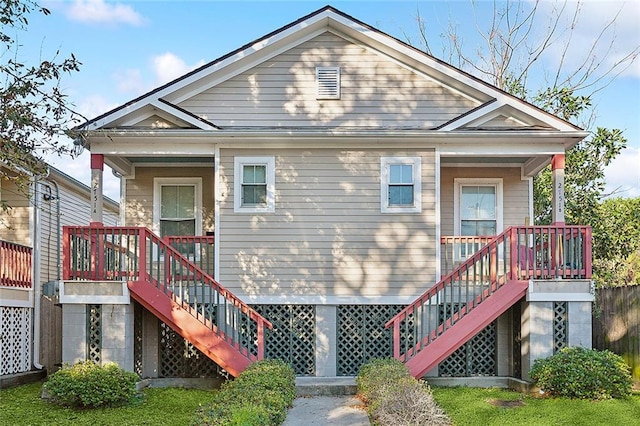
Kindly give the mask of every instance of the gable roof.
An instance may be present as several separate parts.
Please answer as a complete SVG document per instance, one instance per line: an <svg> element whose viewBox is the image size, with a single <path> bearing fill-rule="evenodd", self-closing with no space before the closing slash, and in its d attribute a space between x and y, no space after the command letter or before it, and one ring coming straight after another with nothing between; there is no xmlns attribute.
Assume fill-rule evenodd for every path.
<svg viewBox="0 0 640 426"><path fill-rule="evenodd" d="M507 93L486 82L342 12L330 6L326 6L243 46L180 77L78 126L77 130L96 130L110 127L115 123L134 123L136 116L149 116L154 111L160 111L196 129L215 132L227 130L176 105L181 101L225 80L319 34L328 30L338 32L389 57L408 65L418 72L445 83L448 87L478 101L479 106L431 130L442 132L487 128L482 124L495 119L498 113L504 115L507 123L511 113L535 123L538 128L554 129L561 132L581 132L580 128L514 96Z"/></svg>

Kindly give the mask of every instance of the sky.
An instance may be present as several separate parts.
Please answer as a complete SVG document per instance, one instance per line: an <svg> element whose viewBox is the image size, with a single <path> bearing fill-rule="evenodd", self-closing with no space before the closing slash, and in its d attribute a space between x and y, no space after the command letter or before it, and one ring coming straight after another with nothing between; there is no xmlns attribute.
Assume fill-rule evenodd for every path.
<svg viewBox="0 0 640 426"><path fill-rule="evenodd" d="M329 4L340 10L401 40L420 46L420 35L416 21L418 15L426 22L425 34L433 53L437 56L448 43L446 35L449 28L455 28L465 47L475 51L484 47L475 29L487 27L494 4L490 1L475 1L475 8L469 0L451 1L310 1L176 1L38 0L51 11L51 15L34 14L30 16L27 31L15 33L20 45L17 54L22 61L35 64L44 59L52 59L58 50L59 59L73 53L82 64L79 72L63 78L60 86L76 110L89 119L101 114L299 18ZM585 68L581 64L596 58L605 68L640 45L640 1L587 1L580 4L579 21L573 33L560 32L550 50L537 61L540 71L529 79L530 87L549 79L563 57L558 44L570 38L572 45L563 61L571 69ZM592 97L595 113L592 126L622 129L629 145L606 170L607 190L626 197L640 197L640 58ZM89 156L86 152L76 159L47 157L51 164L84 183L90 182ZM540 20L527 40L534 40L537 33L545 29L548 17L558 14L557 10L562 4L547 0L540 3ZM119 182L110 172L105 172L104 190L107 196L119 200ZM592 50L599 33L594 29L603 28L609 22L614 22ZM569 3L567 9L574 12L576 3Z"/></svg>

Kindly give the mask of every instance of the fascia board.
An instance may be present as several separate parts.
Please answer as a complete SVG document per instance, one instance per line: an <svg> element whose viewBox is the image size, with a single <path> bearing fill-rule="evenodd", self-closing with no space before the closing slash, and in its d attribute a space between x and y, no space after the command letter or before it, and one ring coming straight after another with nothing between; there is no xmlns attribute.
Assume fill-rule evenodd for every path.
<svg viewBox="0 0 640 426"><path fill-rule="evenodd" d="M183 121L192 125L193 126L203 130L216 130L215 127L192 116L166 103L159 100L155 100L150 103L151 105L159 110L164 112Z"/></svg>

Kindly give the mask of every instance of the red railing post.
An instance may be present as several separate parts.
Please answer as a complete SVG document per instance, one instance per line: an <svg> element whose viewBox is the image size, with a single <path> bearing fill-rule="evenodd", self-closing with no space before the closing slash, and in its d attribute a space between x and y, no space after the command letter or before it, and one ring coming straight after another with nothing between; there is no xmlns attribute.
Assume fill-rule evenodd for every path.
<svg viewBox="0 0 640 426"><path fill-rule="evenodd" d="M585 231L584 242L583 240L584 252L585 278L590 280L592 276L592 227L586 227Z"/></svg>
<svg viewBox="0 0 640 426"><path fill-rule="evenodd" d="M63 228L62 255L63 253L62 265L63 269L62 276L64 280L69 280L71 275L71 245L70 241L71 235L71 228L65 225Z"/></svg>

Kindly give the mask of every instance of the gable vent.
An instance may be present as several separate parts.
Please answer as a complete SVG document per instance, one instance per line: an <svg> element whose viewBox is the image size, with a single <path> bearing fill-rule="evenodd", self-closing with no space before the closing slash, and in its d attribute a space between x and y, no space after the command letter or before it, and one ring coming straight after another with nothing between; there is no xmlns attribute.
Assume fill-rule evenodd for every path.
<svg viewBox="0 0 640 426"><path fill-rule="evenodd" d="M316 99L340 99L340 67L316 67L316 78L317 88Z"/></svg>

